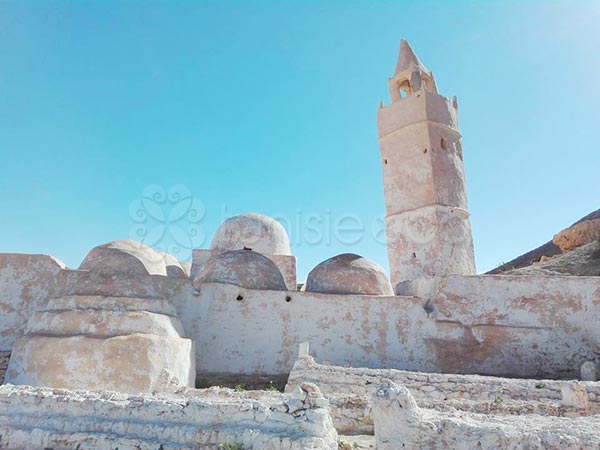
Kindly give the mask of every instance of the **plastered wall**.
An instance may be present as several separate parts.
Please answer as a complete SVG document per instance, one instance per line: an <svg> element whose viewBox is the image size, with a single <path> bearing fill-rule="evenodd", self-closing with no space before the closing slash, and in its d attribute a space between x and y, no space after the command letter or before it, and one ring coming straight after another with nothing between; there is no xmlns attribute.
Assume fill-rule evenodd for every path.
<svg viewBox="0 0 600 450"><path fill-rule="evenodd" d="M527 377L577 377L582 363L589 360L598 363L600 331L596 324L600 321L600 279L596 277L458 276L425 279L397 286L399 296L374 296L330 295L292 291L269 291L247 290L230 285L204 284L199 291L194 290L189 279L151 275L126 278L115 276L101 276L85 271L63 269L53 258L46 256L2 254L0 261L0 351L8 352L33 311L41 309L49 297L79 294L116 295L140 298L162 298L174 304L186 335L196 343L196 366L199 374L287 374L292 368L300 342L310 342L312 354L320 361L342 366L401 369L426 372L473 373Z"/></svg>

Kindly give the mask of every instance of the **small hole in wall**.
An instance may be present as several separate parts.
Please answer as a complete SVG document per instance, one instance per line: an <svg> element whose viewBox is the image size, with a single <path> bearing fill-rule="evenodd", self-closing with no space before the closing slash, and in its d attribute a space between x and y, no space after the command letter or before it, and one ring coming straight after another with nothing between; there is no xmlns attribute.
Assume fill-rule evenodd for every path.
<svg viewBox="0 0 600 450"><path fill-rule="evenodd" d="M447 143L445 139L443 137L440 142L441 147L443 150L447 150Z"/></svg>
<svg viewBox="0 0 600 450"><path fill-rule="evenodd" d="M388 160L386 159L384 159L384 164L387 165L388 164Z"/></svg>
<svg viewBox="0 0 600 450"><path fill-rule="evenodd" d="M251 251L252 249L252 248L244 246L243 249L246 250L247 250Z"/></svg>
<svg viewBox="0 0 600 450"><path fill-rule="evenodd" d="M245 298L241 295L238 295L236 299L237 301L241 301Z"/></svg>
<svg viewBox="0 0 600 450"><path fill-rule="evenodd" d="M412 255L413 258L416 258L417 256L415 252L413 252Z"/></svg>
<svg viewBox="0 0 600 450"><path fill-rule="evenodd" d="M426 147L423 152L425 155L428 151L428 150Z"/></svg>
<svg viewBox="0 0 600 450"><path fill-rule="evenodd" d="M288 296L285 297L285 301L287 302L291 302L292 298L292 297L288 295Z"/></svg>

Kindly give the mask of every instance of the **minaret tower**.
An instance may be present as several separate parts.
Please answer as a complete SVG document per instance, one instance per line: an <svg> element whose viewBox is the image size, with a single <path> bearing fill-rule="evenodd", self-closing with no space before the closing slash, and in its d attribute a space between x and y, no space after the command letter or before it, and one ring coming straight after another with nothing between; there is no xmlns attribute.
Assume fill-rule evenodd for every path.
<svg viewBox="0 0 600 450"><path fill-rule="evenodd" d="M440 276L454 274L469 275L476 274L470 222L467 207L461 138L458 128L458 107L456 97L451 101L438 93L433 75L419 60L407 42L402 40L394 76L388 81L391 103L384 107L382 103L378 112L378 134L383 167L383 175L386 211L386 233L392 285L425 276Z"/></svg>

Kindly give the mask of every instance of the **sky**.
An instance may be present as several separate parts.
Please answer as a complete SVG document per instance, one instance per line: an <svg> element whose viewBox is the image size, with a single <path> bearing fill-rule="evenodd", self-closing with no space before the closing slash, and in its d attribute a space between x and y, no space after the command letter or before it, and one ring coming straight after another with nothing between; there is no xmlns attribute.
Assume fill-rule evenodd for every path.
<svg viewBox="0 0 600 450"><path fill-rule="evenodd" d="M598 74L600 67L600 3L583 1L555 2L382 2L300 1L278 2L0 1L0 252L52 254L76 269L91 248L112 240L136 238L188 260L192 248L207 248L217 227L226 217L250 211L281 219L290 235L301 281L317 263L342 252L359 253L388 268L381 218L385 215L376 122L378 103L389 102L386 79L393 75L400 38L407 39L424 64L434 72L440 94L458 97L468 195L478 272L486 271L551 239L554 234L600 206L600 93Z"/></svg>

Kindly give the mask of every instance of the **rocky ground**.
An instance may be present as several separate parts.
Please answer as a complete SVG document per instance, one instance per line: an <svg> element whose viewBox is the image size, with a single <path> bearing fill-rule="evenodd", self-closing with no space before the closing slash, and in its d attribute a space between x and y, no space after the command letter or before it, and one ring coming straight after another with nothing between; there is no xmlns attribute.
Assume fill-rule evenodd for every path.
<svg viewBox="0 0 600 450"><path fill-rule="evenodd" d="M489 272L490 274L529 275L599 276L600 276L600 209L584 217L568 228L555 235L551 241L504 264Z"/></svg>
<svg viewBox="0 0 600 450"><path fill-rule="evenodd" d="M356 435L348 436L340 435L338 440L340 450L374 450L376 447L376 440L375 436L369 435Z"/></svg>

